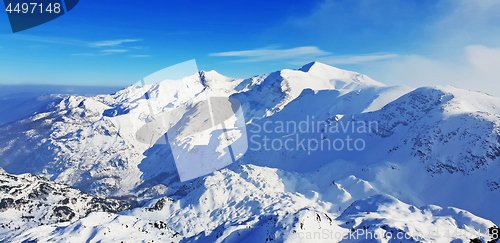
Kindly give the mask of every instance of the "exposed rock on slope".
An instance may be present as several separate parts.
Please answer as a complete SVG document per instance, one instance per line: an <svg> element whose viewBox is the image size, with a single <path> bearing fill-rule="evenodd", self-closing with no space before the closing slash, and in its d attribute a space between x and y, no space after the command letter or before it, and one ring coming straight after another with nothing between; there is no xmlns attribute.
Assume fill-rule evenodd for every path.
<svg viewBox="0 0 500 243"><path fill-rule="evenodd" d="M117 200L100 198L82 192L69 186L55 183L43 177L35 176L31 174L15 175L10 175L0 168L0 240L7 235L12 235L35 226L52 224L64 222L73 222L84 217L92 212L105 212L116 213L130 208L130 204Z"/></svg>

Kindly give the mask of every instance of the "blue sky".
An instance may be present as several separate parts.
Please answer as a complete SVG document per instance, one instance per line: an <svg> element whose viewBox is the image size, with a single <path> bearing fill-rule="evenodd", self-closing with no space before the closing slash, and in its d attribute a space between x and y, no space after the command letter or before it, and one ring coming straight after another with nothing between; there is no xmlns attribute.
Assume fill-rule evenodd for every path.
<svg viewBox="0 0 500 243"><path fill-rule="evenodd" d="M215 70L226 76L244 78L286 68L296 68L315 60L339 67L364 73L381 82L391 85L400 84L414 87L437 84L452 84L459 87L484 91L497 95L500 60L500 2L493 0L364 0L268 1L245 0L231 1L148 1L111 0L107 1L82 1L70 12L53 21L31 29L12 34L6 12L0 12L0 84L53 84L127 86L160 69L194 58L201 70Z"/></svg>

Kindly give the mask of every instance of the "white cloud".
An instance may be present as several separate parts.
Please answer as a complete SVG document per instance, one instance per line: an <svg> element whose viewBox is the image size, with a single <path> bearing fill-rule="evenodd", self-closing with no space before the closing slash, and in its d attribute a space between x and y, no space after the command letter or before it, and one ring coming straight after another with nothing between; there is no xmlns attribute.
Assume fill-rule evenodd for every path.
<svg viewBox="0 0 500 243"><path fill-rule="evenodd" d="M8 35L7 38L14 38L18 40L60 45L76 46L83 48L101 49L98 53L94 53L85 51L81 53L71 54L69 55L76 56L96 56L109 55L115 53L122 53L127 52L131 49L146 49L146 47L129 47L125 45L128 43L132 43L142 41L142 39L120 39L112 40L94 41L90 41L75 39L55 37L44 37L29 35L19 34L21 35ZM105 49L107 48L118 48L116 49Z"/></svg>
<svg viewBox="0 0 500 243"><path fill-rule="evenodd" d="M458 69L458 64L451 65L445 61L434 60L420 55L402 55L397 58L365 67L362 72L381 82L391 85L404 84L416 87L437 85L442 84L450 84L452 80L457 80L457 78L464 77L465 68Z"/></svg>
<svg viewBox="0 0 500 243"><path fill-rule="evenodd" d="M125 43L129 43L142 41L142 39L121 39L113 40L93 41L89 41L76 39L57 37L44 37L32 35L19 34L21 35L5 35L4 37L10 38L14 38L19 40L28 41L39 42L53 44L69 45L87 47L99 48L100 47L114 47L119 46Z"/></svg>
<svg viewBox="0 0 500 243"><path fill-rule="evenodd" d="M344 56L339 56L337 57L333 56L318 58L318 61L331 65L338 65L353 64L357 64L382 60L390 59L398 57L398 55L396 54L379 54L377 55L366 55Z"/></svg>
<svg viewBox="0 0 500 243"><path fill-rule="evenodd" d="M151 55L130 55L130 57L141 58L151 57Z"/></svg>
<svg viewBox="0 0 500 243"><path fill-rule="evenodd" d="M471 70L472 76L469 81L465 80L464 87L470 87L468 86L476 87L477 90L480 90L496 96L500 96L500 48L491 48L483 46L477 45L466 46L465 51L467 55L467 59L471 66L470 68Z"/></svg>
<svg viewBox="0 0 500 243"><path fill-rule="evenodd" d="M237 62L258 62L262 61L285 60L292 64L300 65L312 61L319 61L331 65L356 64L394 58L398 56L395 54L380 54L358 55L347 55L337 56L333 55L329 52L320 49L314 46L305 46L303 47L299 47L288 49L261 49L237 51L233 51L209 54L210 56L225 57L238 57L243 58L235 61Z"/></svg>
<svg viewBox="0 0 500 243"><path fill-rule="evenodd" d="M89 46L94 47L114 47L122 45L124 43L130 43L135 42L142 41L142 39L119 39L117 40L111 40L101 41L89 43Z"/></svg>
<svg viewBox="0 0 500 243"><path fill-rule="evenodd" d="M414 86L426 86L439 84L443 85L450 84L461 88L485 92L500 97L500 47L500 1L496 0L441 0L440 4L443 9L442 15L426 27L428 32L428 36L422 36L421 41L427 45L419 51L426 54L414 55L405 55L379 64L362 67L369 76L389 84L404 84Z"/></svg>
<svg viewBox="0 0 500 243"><path fill-rule="evenodd" d="M108 53L122 53L130 51L126 49L110 49L108 50L101 50L101 52Z"/></svg>
<svg viewBox="0 0 500 243"><path fill-rule="evenodd" d="M72 54L69 55L73 56L95 56L98 54L92 53L76 53Z"/></svg>
<svg viewBox="0 0 500 243"><path fill-rule="evenodd" d="M234 51L215 53L210 54L210 56L227 57L241 57L244 58L237 61L239 62L254 62L276 60L285 59L308 58L318 57L328 55L331 53L319 49L318 47L312 46L305 46L303 47L299 47L288 49L258 49L252 50Z"/></svg>
<svg viewBox="0 0 500 243"><path fill-rule="evenodd" d="M441 59L425 57L420 55L404 55L379 63L369 64L362 68L362 72L370 76L375 79L390 85L404 84L416 87L438 85L453 85L460 88L477 91L481 91L496 96L500 96L500 55L500 48L492 48L480 45L470 45L461 49L461 55L456 55L455 60L451 61L447 58Z"/></svg>
<svg viewBox="0 0 500 243"><path fill-rule="evenodd" d="M322 56L316 60L332 65L361 64L354 69L390 85L402 84L416 87L436 85L446 85L450 84L461 88L485 92L493 95L500 96L500 37L500 0L439 0L432 9L434 13L410 31L421 33L415 41L416 48L403 51L410 54L395 55L391 54L378 54L359 56ZM348 7L350 3L346 2L330 0L324 0L319 8L306 17L291 18L288 23L300 27L312 29L316 28L327 34L336 31L342 31L351 24L338 25L338 18L345 18L344 13L355 15L365 11L370 2L375 5L376 1L360 0L355 10L342 8ZM377 8L372 15L362 15L361 22L374 21L381 21L387 19L374 14L384 13ZM353 21L353 26L360 21ZM325 31L330 28L330 32Z"/></svg>
<svg viewBox="0 0 500 243"><path fill-rule="evenodd" d="M469 63L478 71L486 75L493 74L492 77L500 80L500 64L500 48L489 48L484 46L478 45L469 45L465 49Z"/></svg>
<svg viewBox="0 0 500 243"><path fill-rule="evenodd" d="M71 56L102 56L109 55L117 53L122 53L129 52L129 50L125 49L108 49L104 50L99 51L101 52L93 53L79 53L71 54ZM150 55L128 55L131 57L150 57Z"/></svg>
<svg viewBox="0 0 500 243"><path fill-rule="evenodd" d="M32 35L21 34L17 35L18 34L14 35L2 35L2 38L11 38L17 40L24 41L28 41L44 43L53 44L63 45L82 46L88 46L90 42L87 42L82 40L66 38L54 37L44 37Z"/></svg>
<svg viewBox="0 0 500 243"><path fill-rule="evenodd" d="M483 45L490 46L495 45L500 42L500 1L496 0L441 0L441 4L446 10L444 14L433 23L428 26L428 30L430 39L437 48L443 48L439 51L456 51L468 45Z"/></svg>

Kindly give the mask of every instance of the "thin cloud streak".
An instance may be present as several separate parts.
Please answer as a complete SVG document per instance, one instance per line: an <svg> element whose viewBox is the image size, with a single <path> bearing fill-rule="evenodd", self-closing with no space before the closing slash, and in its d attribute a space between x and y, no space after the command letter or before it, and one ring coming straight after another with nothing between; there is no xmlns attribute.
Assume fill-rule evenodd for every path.
<svg viewBox="0 0 500 243"><path fill-rule="evenodd" d="M331 65L337 65L354 64L358 64L367 62L371 62L389 59L395 58L399 56L400 55L394 54L381 54L377 55L368 55L350 56L328 57L323 58L319 58L318 61Z"/></svg>
<svg viewBox="0 0 500 243"><path fill-rule="evenodd" d="M126 49L110 49L108 50L101 50L101 52L106 53L122 53L130 51Z"/></svg>
<svg viewBox="0 0 500 243"><path fill-rule="evenodd" d="M258 49L252 50L234 51L215 53L210 54L210 56L223 57L241 57L241 59L232 62L259 62L263 61L286 60L294 64L301 64L313 60L332 65L353 64L357 64L394 58L398 56L397 54L383 54L351 55L334 56L329 52L322 50L315 46L306 46L302 47L298 47L289 49Z"/></svg>
<svg viewBox="0 0 500 243"><path fill-rule="evenodd" d="M139 49L135 47L129 47L124 46L128 43L133 43L142 41L142 39L122 39L112 40L94 41L78 40L80 39L62 38L44 37L29 35L9 35L8 38L14 38L18 40L27 41L60 45L77 46L84 48L101 49L98 53L91 53L85 52L81 53L69 54L72 56L97 56L108 55L116 53L122 53L129 52L129 49ZM104 48L121 48L119 49L102 49Z"/></svg>
<svg viewBox="0 0 500 243"><path fill-rule="evenodd" d="M130 57L139 58L144 58L151 57L151 55L129 55Z"/></svg>
<svg viewBox="0 0 500 243"><path fill-rule="evenodd" d="M3 38L11 38L16 40L27 41L38 42L42 43L55 44L64 45L79 46L86 47L84 46L89 46L90 42L85 41L76 39L64 38L42 37L33 35L17 34L15 35L2 35Z"/></svg>
<svg viewBox="0 0 500 243"><path fill-rule="evenodd" d="M210 56L223 57L241 57L244 58L235 62L255 62L277 60L283 59L306 58L325 56L331 53L318 49L320 48L313 46L305 46L303 47L299 47L288 49L258 49L252 50L234 51L215 53L210 54Z"/></svg>
<svg viewBox="0 0 500 243"><path fill-rule="evenodd" d="M142 39L121 39L117 40L110 40L95 42L89 44L89 46L94 47L114 47L122 45L124 43L130 43L142 41Z"/></svg>
<svg viewBox="0 0 500 243"><path fill-rule="evenodd" d="M98 54L92 53L73 53L75 54L70 54L70 56L95 56Z"/></svg>
<svg viewBox="0 0 500 243"><path fill-rule="evenodd" d="M142 39L124 39L112 40L94 41L90 41L75 39L68 38L50 37L43 37L32 35L26 35L3 35L4 37L17 39L18 40L38 42L45 43L77 46L98 48L105 47L114 47L119 46L125 43L129 43L138 42L142 41Z"/></svg>

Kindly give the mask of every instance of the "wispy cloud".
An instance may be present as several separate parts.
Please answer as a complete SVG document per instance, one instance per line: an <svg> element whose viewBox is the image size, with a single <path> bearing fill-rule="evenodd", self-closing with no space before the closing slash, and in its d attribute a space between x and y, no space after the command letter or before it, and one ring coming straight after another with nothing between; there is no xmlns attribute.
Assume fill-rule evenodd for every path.
<svg viewBox="0 0 500 243"><path fill-rule="evenodd" d="M422 36L426 45L420 50L414 50L412 55L403 55L385 62L375 63L364 66L362 71L374 78L388 84L405 84L413 86L442 85L452 84L460 88L483 91L500 97L500 84L497 79L500 75L500 34L500 1L490 0L439 0L443 12L430 23L425 25L427 36Z"/></svg>
<svg viewBox="0 0 500 243"><path fill-rule="evenodd" d="M130 57L139 58L144 58L151 57L151 55L129 55Z"/></svg>
<svg viewBox="0 0 500 243"><path fill-rule="evenodd" d="M431 32L438 37L438 41L443 42L443 46L451 46L454 48L459 46L462 47L473 43L481 45L490 45L498 43L500 39L500 26L499 22L500 8L500 1L490 0L441 0L442 4L446 6L448 11L436 21L432 25Z"/></svg>
<svg viewBox="0 0 500 243"><path fill-rule="evenodd" d="M142 39L121 39L117 40L109 40L94 42L88 44L92 47L114 47L119 46L125 43L130 43L142 41Z"/></svg>
<svg viewBox="0 0 500 243"><path fill-rule="evenodd" d="M87 47L89 46L91 42L86 41L82 40L67 38L57 37L45 37L33 35L19 34L20 35L15 34L17 35L2 35L2 38L10 38L21 41L26 41L43 43L52 44L65 45L76 46Z"/></svg>
<svg viewBox="0 0 500 243"><path fill-rule="evenodd" d="M305 33L323 40L342 37L341 41L333 41L331 45L353 49L359 44L361 48L374 50L375 52L399 49L401 54L379 53L350 56L321 56L315 60L332 65L355 64L363 63L355 69L387 84L403 84L415 86L452 84L462 88L480 90L500 96L500 84L497 79L500 75L500 0L452 0L422 1L406 1L388 0L388 4L382 5L377 1L366 0L352 1L322 0L308 15L298 15L289 17L282 29L288 28L301 34ZM349 40L366 40L351 44ZM368 44L374 48L364 48Z"/></svg>
<svg viewBox="0 0 500 243"><path fill-rule="evenodd" d="M101 52L106 53L122 53L130 51L126 49L109 49L107 50L101 50Z"/></svg>
<svg viewBox="0 0 500 243"><path fill-rule="evenodd" d="M30 35L10 35L6 38L16 38L17 40L43 43L61 45L74 46L79 47L84 51L80 53L69 54L75 56L98 56L129 52L130 50L134 50L147 49L147 47L126 46L127 44L132 43L143 41L142 39L119 39L113 40L91 41L76 39L69 38L51 37L45 37ZM89 48L94 51L85 51L85 48ZM115 49L108 49L110 48L117 48ZM95 51L92 49L98 49Z"/></svg>
<svg viewBox="0 0 500 243"><path fill-rule="evenodd" d="M325 56L331 53L318 49L320 48L313 46L305 46L288 49L259 49L238 51L234 51L215 53L210 54L210 56L225 57L239 57L244 58L236 61L238 62L255 62L275 60L286 59L303 58L307 58Z"/></svg>
<svg viewBox="0 0 500 243"><path fill-rule="evenodd" d="M326 64L335 65L355 64L359 64L367 62L372 62L381 60L390 59L398 57L398 55L396 54L379 54L377 55L364 55L342 56L337 56L339 57L331 56L322 58L318 58L318 61L322 62Z"/></svg>
<svg viewBox="0 0 500 243"><path fill-rule="evenodd" d="M70 54L70 56L95 56L98 54L94 53L73 53L75 54Z"/></svg>
<svg viewBox="0 0 500 243"><path fill-rule="evenodd" d="M394 58L398 56L397 54L390 54L384 53L360 55L342 55L336 56L331 53L314 46L305 46L303 47L299 47L288 49L258 49L252 50L234 51L215 53L210 54L210 56L223 57L237 57L242 58L235 61L236 62L255 62L279 60L285 60L290 63L299 65L311 61L319 61L330 65L357 64Z"/></svg>
<svg viewBox="0 0 500 243"><path fill-rule="evenodd" d="M122 53L129 52L129 50L125 49L105 49L107 50L102 50L98 52L86 53L76 53L70 55L72 56L103 56L110 55L118 53ZM141 55L130 55L133 56L143 56ZM145 56L147 56L146 54Z"/></svg>
<svg viewBox="0 0 500 243"><path fill-rule="evenodd" d="M447 85L451 84L460 88L485 92L496 96L500 96L500 84L497 79L500 75L500 48L496 47L489 47L481 45L470 45L463 48L453 62L447 59L441 59L431 58L420 55L401 55L393 59L387 60L386 62L374 63L366 66L363 72L371 77L390 85L397 84L404 84L416 87L438 85Z"/></svg>

